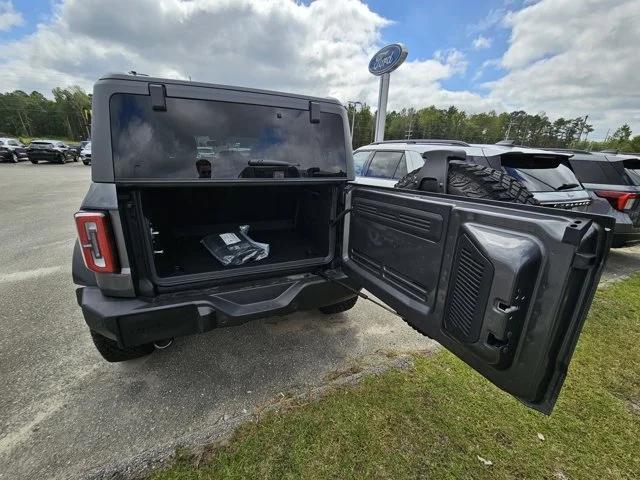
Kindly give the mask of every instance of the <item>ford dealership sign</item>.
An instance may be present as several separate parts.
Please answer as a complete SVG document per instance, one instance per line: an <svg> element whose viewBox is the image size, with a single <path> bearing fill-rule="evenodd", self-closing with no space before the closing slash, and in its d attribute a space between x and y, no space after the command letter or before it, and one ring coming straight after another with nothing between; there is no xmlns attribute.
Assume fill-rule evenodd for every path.
<svg viewBox="0 0 640 480"><path fill-rule="evenodd" d="M373 56L369 63L369 71L374 75L379 76L391 72L403 63L407 56L408 50L401 44L391 44L384 47Z"/></svg>

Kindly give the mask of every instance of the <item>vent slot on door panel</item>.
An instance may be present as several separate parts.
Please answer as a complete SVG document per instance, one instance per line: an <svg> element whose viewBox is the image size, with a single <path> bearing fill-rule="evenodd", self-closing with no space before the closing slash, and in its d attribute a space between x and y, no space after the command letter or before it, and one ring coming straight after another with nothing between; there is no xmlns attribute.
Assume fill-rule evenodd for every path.
<svg viewBox="0 0 640 480"><path fill-rule="evenodd" d="M481 329L485 311L493 279L494 270L492 264L472 242L467 235L463 235L458 242L454 258L450 287L444 320L444 329L455 338L466 343L471 343L477 341Z"/></svg>

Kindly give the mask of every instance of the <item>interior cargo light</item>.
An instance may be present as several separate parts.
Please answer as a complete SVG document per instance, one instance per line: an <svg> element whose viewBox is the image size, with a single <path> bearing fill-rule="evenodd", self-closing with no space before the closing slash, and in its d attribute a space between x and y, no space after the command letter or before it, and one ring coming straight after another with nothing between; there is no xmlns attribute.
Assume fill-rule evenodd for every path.
<svg viewBox="0 0 640 480"><path fill-rule="evenodd" d="M112 232L110 226L108 215L103 212L78 212L74 215L81 248L86 266L92 271L100 273L113 273L118 271L118 262Z"/></svg>
<svg viewBox="0 0 640 480"><path fill-rule="evenodd" d="M606 190L596 190L595 192L599 197L607 199L612 206L617 210L624 211L631 209L636 201L640 198L640 194L630 192Z"/></svg>

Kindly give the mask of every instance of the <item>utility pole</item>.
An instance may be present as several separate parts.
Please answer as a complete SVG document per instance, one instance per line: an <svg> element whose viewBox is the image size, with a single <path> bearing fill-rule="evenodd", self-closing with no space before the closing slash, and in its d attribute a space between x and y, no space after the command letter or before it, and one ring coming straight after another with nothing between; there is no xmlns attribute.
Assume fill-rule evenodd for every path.
<svg viewBox="0 0 640 480"><path fill-rule="evenodd" d="M411 139L413 131L412 127L413 125L413 121L414 115L412 111L410 114L409 124L409 128L406 131L406 139L409 140Z"/></svg>

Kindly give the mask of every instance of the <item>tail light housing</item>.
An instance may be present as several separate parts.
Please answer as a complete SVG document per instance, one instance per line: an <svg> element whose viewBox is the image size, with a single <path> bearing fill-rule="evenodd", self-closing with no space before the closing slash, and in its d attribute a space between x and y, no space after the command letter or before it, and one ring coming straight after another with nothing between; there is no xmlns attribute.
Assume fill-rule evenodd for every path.
<svg viewBox="0 0 640 480"><path fill-rule="evenodd" d="M79 212L74 215L81 249L86 266L92 271L99 273L114 273L118 271L118 259L108 215L103 212Z"/></svg>
<svg viewBox="0 0 640 480"><path fill-rule="evenodd" d="M638 199L640 199L640 194L636 193L628 192L605 190L597 190L595 192L597 196L607 199L612 206L614 208L619 211L625 211L630 210Z"/></svg>

